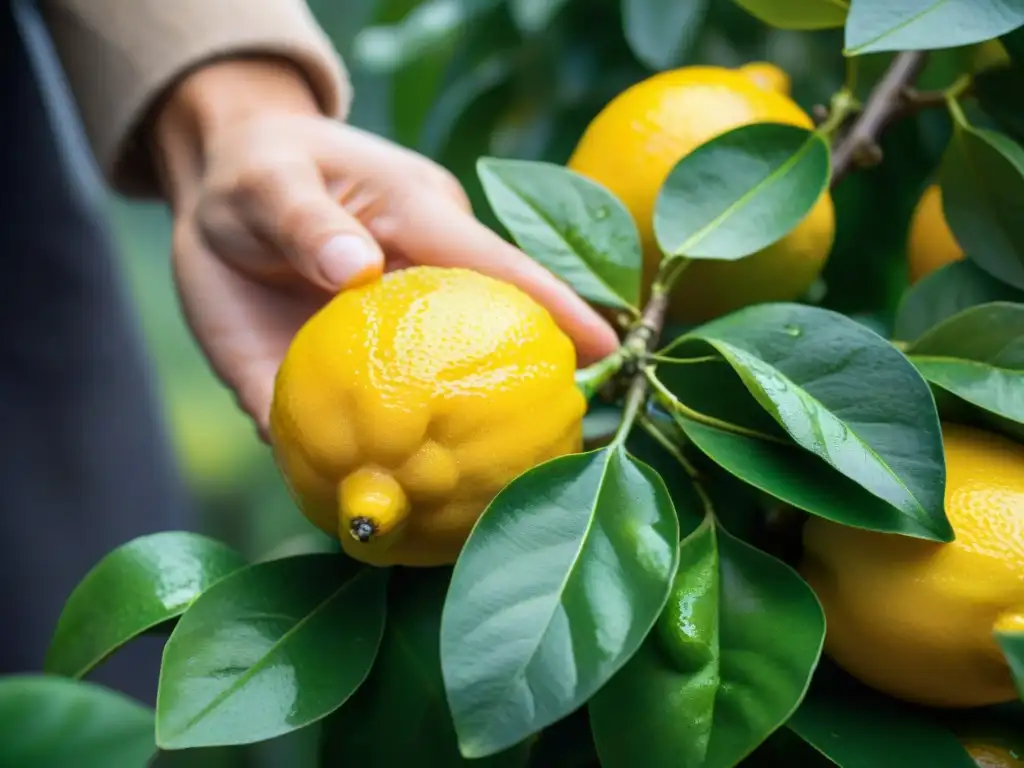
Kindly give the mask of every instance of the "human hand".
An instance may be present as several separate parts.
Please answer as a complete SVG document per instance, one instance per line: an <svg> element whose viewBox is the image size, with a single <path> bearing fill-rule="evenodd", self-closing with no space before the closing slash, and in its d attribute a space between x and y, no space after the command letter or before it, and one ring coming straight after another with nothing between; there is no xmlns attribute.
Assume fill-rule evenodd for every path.
<svg viewBox="0 0 1024 768"><path fill-rule="evenodd" d="M242 60L214 64L184 79L157 115L152 134L165 188L174 213L173 265L182 307L194 334L218 376L234 390L242 408L251 415L265 438L275 374L292 338L304 322L339 290L377 279L381 272L416 264L467 267L517 285L546 307L576 345L581 366L612 352L618 344L613 329L568 286L477 221L456 178L430 160L361 130L322 117L304 79L288 65L270 61Z"/></svg>

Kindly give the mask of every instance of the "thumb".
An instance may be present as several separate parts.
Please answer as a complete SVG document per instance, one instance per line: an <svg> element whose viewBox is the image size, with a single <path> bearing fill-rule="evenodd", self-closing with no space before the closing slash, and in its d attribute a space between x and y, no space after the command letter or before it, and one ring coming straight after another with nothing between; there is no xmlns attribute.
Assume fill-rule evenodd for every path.
<svg viewBox="0 0 1024 768"><path fill-rule="evenodd" d="M264 185L257 194L250 196L245 214L249 224L263 239L279 250L297 272L319 287L332 292L373 281L383 273L384 258L381 248L366 228L335 199L331 197L318 172L307 174L293 173L274 185Z"/></svg>

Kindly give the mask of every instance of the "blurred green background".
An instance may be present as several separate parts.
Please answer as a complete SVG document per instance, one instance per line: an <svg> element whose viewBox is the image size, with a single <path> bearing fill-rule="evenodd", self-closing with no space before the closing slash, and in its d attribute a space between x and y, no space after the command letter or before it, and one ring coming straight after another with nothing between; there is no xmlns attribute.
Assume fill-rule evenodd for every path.
<svg viewBox="0 0 1024 768"><path fill-rule="evenodd" d="M588 122L615 93L656 71L690 63L736 65L753 60L773 61L791 74L794 98L806 109L827 102L845 77L840 30L806 33L769 30L729 0L312 0L311 6L345 58L357 91L351 121L435 158L462 178L482 219L494 226L474 175L474 162L481 154L564 162ZM288 548L312 546L311 529L291 505L265 447L202 359L179 312L169 267L169 218L164 208L111 199L111 213L121 244L123 261L159 377L162 397L179 458L198 503L200 530L226 540L255 558ZM902 258L906 227L915 201L936 164L950 127L942 113L905 121L886 134L884 165L850 178L835 193L839 221L837 242L815 300L859 317L885 333L906 282ZM303 765L301 738L209 765ZM946 58L934 57L926 77L938 86L953 79ZM866 87L884 66L885 56L864 60L857 84ZM207 765L206 759L193 754L183 765Z"/></svg>

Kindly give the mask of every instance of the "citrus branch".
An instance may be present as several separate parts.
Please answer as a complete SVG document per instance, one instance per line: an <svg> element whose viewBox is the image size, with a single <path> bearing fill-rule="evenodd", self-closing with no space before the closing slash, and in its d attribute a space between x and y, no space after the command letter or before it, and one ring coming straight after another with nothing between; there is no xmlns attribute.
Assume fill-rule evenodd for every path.
<svg viewBox="0 0 1024 768"><path fill-rule="evenodd" d="M853 169L877 164L881 159L881 150L878 143L881 133L893 120L907 113L909 103L907 95L923 68L926 60L926 54L921 51L907 51L897 55L866 101L863 110L854 122L851 128L836 144L833 151L832 174L831 184L833 188Z"/></svg>

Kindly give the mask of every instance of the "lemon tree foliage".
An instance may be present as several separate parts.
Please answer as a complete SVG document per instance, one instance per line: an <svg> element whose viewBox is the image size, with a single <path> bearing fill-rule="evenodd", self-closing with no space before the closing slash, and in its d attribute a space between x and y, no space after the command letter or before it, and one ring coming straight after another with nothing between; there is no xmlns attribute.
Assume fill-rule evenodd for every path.
<svg viewBox="0 0 1024 768"><path fill-rule="evenodd" d="M989 40L1010 32L1024 24L1024 3L1019 0L852 0L845 28L845 42L847 53L853 55L884 51L941 49Z"/></svg>
<svg viewBox="0 0 1024 768"><path fill-rule="evenodd" d="M667 601L678 562L679 522L664 482L651 468L631 457L617 441L607 448L548 461L512 482L496 498L475 527L455 567L441 626L442 669L462 752L466 757L483 757L510 747L578 709L612 677L639 647Z"/></svg>
<svg viewBox="0 0 1024 768"><path fill-rule="evenodd" d="M214 584L197 599L176 626L165 648L157 703L156 742L164 750L249 743L272 738L315 722L335 710L357 689L369 673L378 650L384 626L387 570L366 567L332 554L311 554L260 563L240 570Z"/></svg>
<svg viewBox="0 0 1024 768"><path fill-rule="evenodd" d="M84 676L120 647L146 631L164 625L180 616L199 595L215 582L246 564L242 556L221 542L197 534L182 532L166 532L140 537L112 551L87 574L68 598L57 625L45 664L46 672L78 678Z"/></svg>
<svg viewBox="0 0 1024 768"><path fill-rule="evenodd" d="M729 131L702 145L678 162L662 187L656 205L653 230L664 254L693 258L734 260L749 256L783 237L805 218L827 187L830 176L829 146L819 134L796 126L772 123L755 123ZM726 163L731 167L727 177L715 172Z"/></svg>
<svg viewBox="0 0 1024 768"><path fill-rule="evenodd" d="M479 172L486 193L496 214L520 247L528 254L570 283L580 295L602 304L635 309L639 302L641 257L639 238L634 222L622 203L600 186L580 175L551 164L485 158L479 162Z"/></svg>
<svg viewBox="0 0 1024 768"><path fill-rule="evenodd" d="M667 607L642 648L616 677L590 701L589 711L601 764L613 768L642 764L654 768L682 765L703 766L733 766L753 751L775 730L785 723L802 698L819 658L824 636L824 617L812 591L789 566L732 536L709 515L680 545L680 565Z"/></svg>
<svg viewBox="0 0 1024 768"><path fill-rule="evenodd" d="M44 768L75 765L84 768L148 768L156 752L153 733L154 712L131 699L96 684L59 677L24 675L13 675L0 679L0 764L7 766L37 766Z"/></svg>
<svg viewBox="0 0 1024 768"><path fill-rule="evenodd" d="M1011 447L1024 432L1024 0L360 0L317 9L359 31L346 49L361 94L354 109L374 114L392 137L435 158L460 177L478 215L619 325L621 348L572 377L573 347L545 311L506 284L506 300L548 330L558 365L515 339L497 339L509 354L489 367L435 375L374 411L361 404L382 387L396 391L376 361L432 360L442 345L428 341L402 349L375 335L363 383L298 393L290 401L317 441L294 428L287 462L277 434L277 466L335 550L246 563L236 551L204 536L173 532L136 539L99 561L66 601L41 675L0 679L0 764L146 766L156 752L252 744L317 726L320 765L516 768L753 768L785 764L969 768L974 762L961 743L961 711L913 706L859 682L837 668L839 640L857 636L861 670L904 649L900 696L920 673L937 682L985 680L985 692L1024 693L1020 595L994 595L998 584L1018 584L1010 541L1024 526ZM913 620L914 607L890 605L895 589L928 589L904 557L937 558L968 548L980 531L993 544L983 627L957 626L974 655L913 672L914 662L943 652ZM81 678L139 635L167 633L155 713ZM477 312L450 305L413 280L402 301L458 320L457 341L481 340L476 316L508 314L485 295L496 286L476 275ZM907 239L916 200L938 183L943 199L921 231L949 231L944 252L923 254L931 272L908 280ZM342 487L357 469L338 469L351 442L360 444L360 503L393 523L396 537L365 551ZM566 168L588 126L610 102L638 82L647 95L588 144L587 173ZM925 594L939 615L973 616L971 572ZM499 393L553 372L563 371L554 395L506 411L499 431ZM773 90L800 126L742 118L760 89ZM846 578L813 547L813 532L823 530L864 577ZM323 356L370 348L349 322L345 334L324 331ZM998 713L1024 732L1024 702L1010 700L969 713L984 725ZM789 74L763 63L744 70L744 97L732 102L732 70L763 56L781 61L793 51ZM658 73L702 63L718 67L686 80L685 104ZM965 514L961 490L974 483L996 507ZM415 337L417 311L401 318L393 301L374 310ZM998 465L1006 487L993 495L978 467ZM306 371L355 369L312 353ZM421 429L409 419L422 399L434 409ZM872 557L842 544L866 536ZM547 449L530 441L543 429L555 437ZM861 633L839 635L859 610ZM979 429L958 447L948 434ZM480 406L469 415L454 389Z"/></svg>

